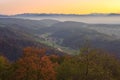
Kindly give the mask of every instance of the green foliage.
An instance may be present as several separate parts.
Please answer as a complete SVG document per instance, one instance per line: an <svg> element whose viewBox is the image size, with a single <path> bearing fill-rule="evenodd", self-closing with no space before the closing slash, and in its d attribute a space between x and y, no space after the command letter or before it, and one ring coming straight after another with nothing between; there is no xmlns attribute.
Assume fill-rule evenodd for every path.
<svg viewBox="0 0 120 80"><path fill-rule="evenodd" d="M85 67L86 65L79 61L80 60L75 57L71 57L64 60L64 61L57 69L58 74L57 77L58 80L78 80L83 79L82 75L84 75Z"/></svg>
<svg viewBox="0 0 120 80"><path fill-rule="evenodd" d="M0 56L0 80L5 80L5 78L6 80L7 70L9 66L9 64L6 58L2 56Z"/></svg>
<svg viewBox="0 0 120 80"><path fill-rule="evenodd" d="M80 54L79 55L71 56L66 55L64 56L58 56L54 55L46 56L45 53L45 49L31 48L29 47L24 50L24 55L18 60L17 61L10 64L6 58L2 56L0 56L0 80L120 80L120 60L104 51L99 50L95 49L92 49L88 47L86 47L82 49Z"/></svg>
<svg viewBox="0 0 120 80"><path fill-rule="evenodd" d="M61 64L60 65L57 69L58 74L57 77L58 80L120 80L120 64L119 60L118 60L114 57L112 55L108 55L108 54L102 51L86 48L86 51L84 48L83 50L79 56L75 56L68 58L70 59L63 60L65 61Z"/></svg>

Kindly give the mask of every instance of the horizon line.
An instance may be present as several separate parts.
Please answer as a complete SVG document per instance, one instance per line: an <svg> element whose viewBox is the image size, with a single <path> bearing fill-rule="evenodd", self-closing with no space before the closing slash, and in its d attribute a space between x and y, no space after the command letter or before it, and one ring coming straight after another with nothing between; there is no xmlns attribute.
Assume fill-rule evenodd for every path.
<svg viewBox="0 0 120 80"><path fill-rule="evenodd" d="M0 12L0 15L12 16L16 15L29 14L39 14L37 15L42 14L50 15L48 14L55 15L93 15L91 14L96 15L100 15L101 14L101 15L114 14L112 15L117 14L119 15L120 13L91 13L80 14L76 14L72 13L74 14L70 13L22 13L10 14L1 14Z"/></svg>

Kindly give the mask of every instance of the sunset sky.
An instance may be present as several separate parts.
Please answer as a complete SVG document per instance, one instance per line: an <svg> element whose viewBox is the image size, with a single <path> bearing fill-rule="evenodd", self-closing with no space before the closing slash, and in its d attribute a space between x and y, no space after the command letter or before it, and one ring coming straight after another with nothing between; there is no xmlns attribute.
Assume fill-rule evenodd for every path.
<svg viewBox="0 0 120 80"><path fill-rule="evenodd" d="M6 14L10 15L14 14L27 13L55 13L72 14L82 14L99 13L120 13L120 0L0 0L0 14Z"/></svg>

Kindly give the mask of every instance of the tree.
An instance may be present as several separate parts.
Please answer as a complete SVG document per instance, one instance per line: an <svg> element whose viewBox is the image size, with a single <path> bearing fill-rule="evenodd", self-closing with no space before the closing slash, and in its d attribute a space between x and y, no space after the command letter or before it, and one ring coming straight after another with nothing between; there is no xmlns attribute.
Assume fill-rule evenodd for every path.
<svg viewBox="0 0 120 80"><path fill-rule="evenodd" d="M85 64L79 61L79 57L78 59L77 56L72 56L74 57L68 57L70 58L65 57L67 58L63 61L64 62L59 65L61 66L58 66L57 71L57 80L83 80L85 69Z"/></svg>
<svg viewBox="0 0 120 80"><path fill-rule="evenodd" d="M26 48L25 47L24 52L23 56L16 62L17 67L15 73L14 77L15 76L16 76L15 79L16 80L55 80L56 74L56 72L54 70L54 64L50 61L49 57L45 55L45 49L32 48L28 47L30 48Z"/></svg>
<svg viewBox="0 0 120 80"><path fill-rule="evenodd" d="M104 51L103 51L96 49L94 49L86 48L82 50L80 55L72 56L71 57L64 60L63 63L60 64L60 66L58 66L57 71L58 72L57 75L57 79L60 80L120 80L120 61L116 58L113 56Z"/></svg>
<svg viewBox="0 0 120 80"><path fill-rule="evenodd" d="M86 72L84 80L119 80L120 78L119 76L116 76L116 78L113 72L117 73L116 74L116 75L120 75L120 63L118 59L114 56L109 53L99 49L97 49L86 47L88 48L83 48L80 55L79 56L84 62L86 65Z"/></svg>
<svg viewBox="0 0 120 80"><path fill-rule="evenodd" d="M7 59L3 56L0 56L0 80L5 80L7 76L6 77L7 73L7 69L9 68L9 64Z"/></svg>

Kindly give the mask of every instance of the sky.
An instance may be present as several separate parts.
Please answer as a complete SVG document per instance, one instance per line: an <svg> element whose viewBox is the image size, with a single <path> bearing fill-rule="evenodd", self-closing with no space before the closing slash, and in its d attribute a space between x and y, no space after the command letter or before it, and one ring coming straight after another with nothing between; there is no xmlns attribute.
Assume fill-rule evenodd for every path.
<svg viewBox="0 0 120 80"><path fill-rule="evenodd" d="M100 13L120 13L120 0L0 0L0 14L4 14L11 15L15 14L28 13L50 13L67 14L83 14Z"/></svg>

